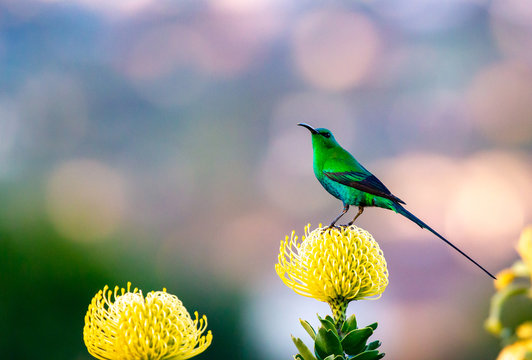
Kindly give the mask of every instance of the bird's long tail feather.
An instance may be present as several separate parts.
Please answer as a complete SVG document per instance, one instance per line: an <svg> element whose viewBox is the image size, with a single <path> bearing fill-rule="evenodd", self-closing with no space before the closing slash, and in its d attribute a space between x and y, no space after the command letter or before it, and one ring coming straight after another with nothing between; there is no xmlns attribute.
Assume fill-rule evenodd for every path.
<svg viewBox="0 0 532 360"><path fill-rule="evenodd" d="M465 257L481 269L492 278L496 279L494 275L493 275L488 271L469 256L453 244L438 233L422 221L399 204L395 204L395 211L400 214L404 216L415 223L422 228L427 229L446 243Z"/></svg>

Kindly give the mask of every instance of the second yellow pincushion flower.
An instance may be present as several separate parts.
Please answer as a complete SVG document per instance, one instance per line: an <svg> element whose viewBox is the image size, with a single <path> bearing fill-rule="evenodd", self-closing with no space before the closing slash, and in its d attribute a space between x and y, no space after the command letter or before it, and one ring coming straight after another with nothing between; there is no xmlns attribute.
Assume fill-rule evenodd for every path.
<svg viewBox="0 0 532 360"><path fill-rule="evenodd" d="M137 288L131 291L131 283L128 283L127 289L115 287L113 292L106 286L96 294L89 306L85 319L84 340L90 354L101 360L161 360L168 359L181 360L188 359L204 351L212 343L212 335L210 330L206 335L202 335L206 329L207 323L206 317L198 318L197 311L193 320L179 299L175 295L169 294L165 290L149 292L145 297Z"/></svg>

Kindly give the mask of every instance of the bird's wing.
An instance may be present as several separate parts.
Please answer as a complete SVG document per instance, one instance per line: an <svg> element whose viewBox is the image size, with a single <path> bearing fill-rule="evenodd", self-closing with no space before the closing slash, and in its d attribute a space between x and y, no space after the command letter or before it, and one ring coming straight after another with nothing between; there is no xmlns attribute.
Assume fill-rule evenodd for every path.
<svg viewBox="0 0 532 360"><path fill-rule="evenodd" d="M404 204L404 201L403 201L391 193L381 181L373 175L369 173L348 171L344 172L330 172L324 171L324 174L330 179L344 185L349 186L364 192L385 198Z"/></svg>

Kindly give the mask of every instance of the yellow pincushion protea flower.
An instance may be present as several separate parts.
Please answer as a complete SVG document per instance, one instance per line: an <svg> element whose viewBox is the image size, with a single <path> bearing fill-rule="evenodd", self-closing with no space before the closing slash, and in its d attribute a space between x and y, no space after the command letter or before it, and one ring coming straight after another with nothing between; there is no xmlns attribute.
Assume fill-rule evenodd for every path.
<svg viewBox="0 0 532 360"><path fill-rule="evenodd" d="M385 258L379 246L370 233L354 225L340 228L318 228L309 233L310 224L305 229L305 235L300 242L294 232L281 243L278 263L275 267L277 273L284 283L298 294L329 303L336 318L336 311L344 312L348 302L355 300L379 298L388 284L388 272Z"/></svg>
<svg viewBox="0 0 532 360"><path fill-rule="evenodd" d="M516 335L518 340L511 344L504 347L497 358L497 360L524 360L528 359L527 354L528 356L532 355L532 322L527 321L517 327L516 331Z"/></svg>
<svg viewBox="0 0 532 360"><path fill-rule="evenodd" d="M532 225L528 225L522 232L519 239L516 249L520 255L528 271L528 275L532 277Z"/></svg>
<svg viewBox="0 0 532 360"><path fill-rule="evenodd" d="M131 283L127 283L127 291L123 287L120 291L116 286L113 292L106 286L94 296L85 317L84 340L90 354L101 360L127 360L132 359L139 360L188 359L204 351L212 343L212 335L210 331L202 337L202 333L206 330L207 322L206 316L199 318L196 311L194 321L180 300L175 295L167 294L166 289L149 293L144 297L141 291L136 288L131 292Z"/></svg>
<svg viewBox="0 0 532 360"><path fill-rule="evenodd" d="M497 358L497 360L524 360L528 359L527 354L532 354L532 340L521 340L505 347L504 347Z"/></svg>

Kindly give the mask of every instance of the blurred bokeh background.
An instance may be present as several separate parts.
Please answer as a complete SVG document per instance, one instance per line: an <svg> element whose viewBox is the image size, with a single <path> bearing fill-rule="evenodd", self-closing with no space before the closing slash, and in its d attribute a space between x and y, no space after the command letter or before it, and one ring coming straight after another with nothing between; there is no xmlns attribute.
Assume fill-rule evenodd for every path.
<svg viewBox="0 0 532 360"><path fill-rule="evenodd" d="M306 339L297 318L316 322L315 313L328 313L327 305L297 295L281 283L274 271L280 240L293 229L301 234L306 223L327 223L341 210L342 204L324 191L313 176L309 131L296 126L299 121L333 130L335 137L407 204L409 209L494 273L516 259L514 245L523 226L532 220L532 3L527 0L378 0L327 2L263 0L0 0L0 359L90 359L82 340L83 318L92 296L106 284L124 286L128 280L145 291L165 287L180 298L188 309L207 315L215 342L197 359L289 359L295 352L290 333ZM429 233L386 209L368 209L357 223L376 237L389 262L390 284L381 300L352 303L347 314L356 313L363 324L380 321L376 335L390 359L495 359L498 342L483 330L493 283L484 273Z"/></svg>

